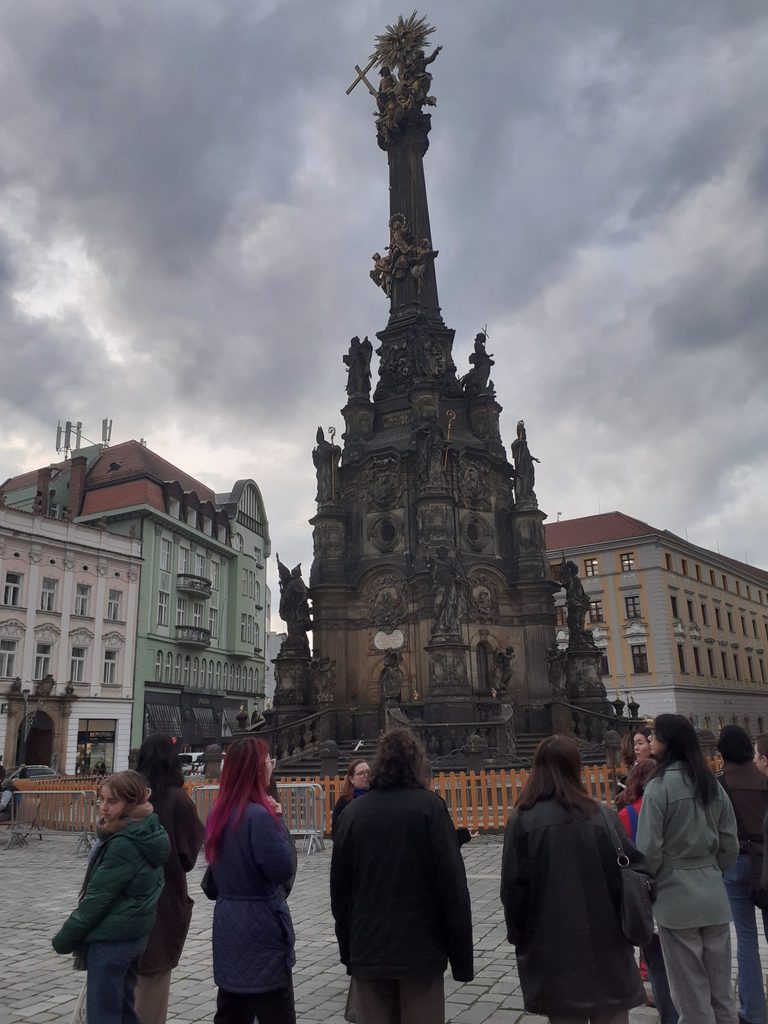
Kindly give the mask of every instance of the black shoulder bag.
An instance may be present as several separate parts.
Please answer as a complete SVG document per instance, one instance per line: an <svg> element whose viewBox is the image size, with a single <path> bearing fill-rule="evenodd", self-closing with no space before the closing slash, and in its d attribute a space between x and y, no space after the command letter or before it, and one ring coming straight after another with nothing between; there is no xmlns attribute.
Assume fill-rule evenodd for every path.
<svg viewBox="0 0 768 1024"><path fill-rule="evenodd" d="M655 884L650 874L633 868L625 851L623 843L605 808L600 804L600 809L609 835L617 855L616 860L619 870L620 915L622 932L627 940L635 946L643 947L650 943L654 933L654 928L652 904L655 898Z"/></svg>

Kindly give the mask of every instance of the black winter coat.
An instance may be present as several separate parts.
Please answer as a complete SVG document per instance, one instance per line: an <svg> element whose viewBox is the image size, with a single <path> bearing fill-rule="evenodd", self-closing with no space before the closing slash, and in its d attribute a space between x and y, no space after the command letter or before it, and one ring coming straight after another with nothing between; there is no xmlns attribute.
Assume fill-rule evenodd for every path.
<svg viewBox="0 0 768 1024"><path fill-rule="evenodd" d="M464 867L452 821L443 800L426 789L390 788L371 790L364 799L352 801L338 821L331 863L331 901L341 959L349 974L362 978L438 978L444 974L449 961L456 981L473 980L473 950L470 900Z"/></svg>
<svg viewBox="0 0 768 1024"><path fill-rule="evenodd" d="M586 1018L645 1004L645 994L634 957L634 948L622 935L619 913L619 871L612 842L599 809L586 820L568 811L555 801L548 799L523 812L513 811L506 828L502 863L501 890L509 941L514 944L526 1011L537 1014ZM624 847L632 863L642 863L642 856L627 839ZM620 835L624 832L615 813L609 812Z"/></svg>

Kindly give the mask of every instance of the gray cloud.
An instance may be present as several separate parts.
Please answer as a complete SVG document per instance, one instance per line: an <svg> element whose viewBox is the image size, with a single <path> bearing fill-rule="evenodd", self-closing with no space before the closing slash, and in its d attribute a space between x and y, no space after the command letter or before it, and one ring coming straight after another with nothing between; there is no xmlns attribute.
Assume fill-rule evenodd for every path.
<svg viewBox="0 0 768 1024"><path fill-rule="evenodd" d="M370 100L362 88L343 94L376 34L394 15L390 4L375 2L152 0L114 4L8 0L0 13L0 333L5 363L0 390L0 414L28 439L0 456L0 477L19 470L45 450L57 417L115 418L115 437L140 436L221 491L242 474L262 483L276 544L288 560L309 562L314 479L309 455L317 423L340 425L345 383L341 357L352 334L373 334L386 323L386 302L367 279L371 253L387 241L387 159L375 145ZM422 4L445 48L434 68L437 99L426 168L445 322L456 329L455 358L464 366L476 329L487 321L507 442L522 414L541 465L538 489L542 508L569 516L615 507L699 540L768 563L768 546L745 510L768 503L765 380L768 148L765 128L768 17L761 2L583 3L445 5L433 0Z"/></svg>

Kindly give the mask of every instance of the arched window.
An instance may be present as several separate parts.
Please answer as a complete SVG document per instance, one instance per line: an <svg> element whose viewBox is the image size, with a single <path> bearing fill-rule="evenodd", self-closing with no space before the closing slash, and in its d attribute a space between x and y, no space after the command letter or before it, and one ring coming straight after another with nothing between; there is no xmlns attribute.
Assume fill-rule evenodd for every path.
<svg viewBox="0 0 768 1024"><path fill-rule="evenodd" d="M208 678L207 676L208 687L212 688L213 684L214 670L214 664L213 659L210 659L208 665Z"/></svg>
<svg viewBox="0 0 768 1024"><path fill-rule="evenodd" d="M172 681L173 665L173 656L171 652L166 653L165 665L164 680L165 684L170 685Z"/></svg>
<svg viewBox="0 0 768 1024"><path fill-rule="evenodd" d="M254 623L254 645L257 649L261 647L260 636L260 628L258 622Z"/></svg>
<svg viewBox="0 0 768 1024"><path fill-rule="evenodd" d="M156 654L154 669L154 681L159 683L162 679L163 658L163 654L162 650L158 650Z"/></svg>
<svg viewBox="0 0 768 1024"><path fill-rule="evenodd" d="M183 680L183 686L188 687L190 683L190 678L191 660L189 655L184 657Z"/></svg>
<svg viewBox="0 0 768 1024"><path fill-rule="evenodd" d="M221 686L221 679L222 665L220 661L216 661L216 671L215 678L216 686L219 687Z"/></svg>
<svg viewBox="0 0 768 1024"><path fill-rule="evenodd" d="M476 692L481 693L489 693L491 686L491 656L489 647L486 642L482 641L476 646Z"/></svg>
<svg viewBox="0 0 768 1024"><path fill-rule="evenodd" d="M192 679L192 685L196 687L198 686L199 674L199 659L195 657L193 662Z"/></svg>
<svg viewBox="0 0 768 1024"><path fill-rule="evenodd" d="M255 587L255 603L261 605L261 588L260 583L256 580Z"/></svg>
<svg viewBox="0 0 768 1024"><path fill-rule="evenodd" d="M174 682L176 685L180 685L181 681L181 667L182 659L180 653L176 655L175 661Z"/></svg>
<svg viewBox="0 0 768 1024"><path fill-rule="evenodd" d="M235 688L240 690L241 676L241 666L237 665L235 672Z"/></svg>
<svg viewBox="0 0 768 1024"><path fill-rule="evenodd" d="M249 667L248 674L248 687L250 693L253 689L253 669Z"/></svg>
<svg viewBox="0 0 768 1024"><path fill-rule="evenodd" d="M204 687L206 683L207 661L204 657L201 661L201 668L200 685Z"/></svg>
<svg viewBox="0 0 768 1024"><path fill-rule="evenodd" d="M223 663L222 684L224 689L226 689L228 685L229 669L228 663Z"/></svg>

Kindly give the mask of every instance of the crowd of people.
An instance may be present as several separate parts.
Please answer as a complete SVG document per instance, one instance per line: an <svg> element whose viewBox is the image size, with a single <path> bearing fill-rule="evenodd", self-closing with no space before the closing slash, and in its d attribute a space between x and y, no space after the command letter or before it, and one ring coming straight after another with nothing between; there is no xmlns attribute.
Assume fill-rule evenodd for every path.
<svg viewBox="0 0 768 1024"><path fill-rule="evenodd" d="M542 740L504 832L500 897L509 941L514 947L525 1009L558 1024L627 1024L630 1009L648 1000L639 969L645 965L662 1024L766 1024L766 1005L758 946L757 910L768 939L768 872L762 863L768 820L768 735L755 742L738 726L724 727L717 743L725 766L717 777L704 758L694 728L683 716L666 714L634 735L617 814L586 792L577 743L561 734ZM296 851L282 815L267 743L253 736L238 740L229 750L205 831L185 790L179 760L170 739L155 734L142 744L137 770L116 773L100 783L98 840L89 857L78 905L52 940L57 953L75 953L75 965L86 969L86 1020L103 1024L162 1024L167 1018L171 971L179 962L192 915L186 879L204 843L207 868L201 887L213 901L213 972L218 991L214 1024L293 1024L296 1018L293 989L294 933L288 901L297 866ZM440 1024L445 1018L443 978L448 967L460 983L474 978L472 912L460 845L473 836L458 834L445 803L432 789L429 759L411 730L394 729L380 738L374 761L352 760L333 817L330 893L340 959L351 979L345 1018L358 1024ZM654 935L638 950L626 936L621 896L627 867L655 880ZM730 922L737 937L738 998L734 998L731 980Z"/></svg>

